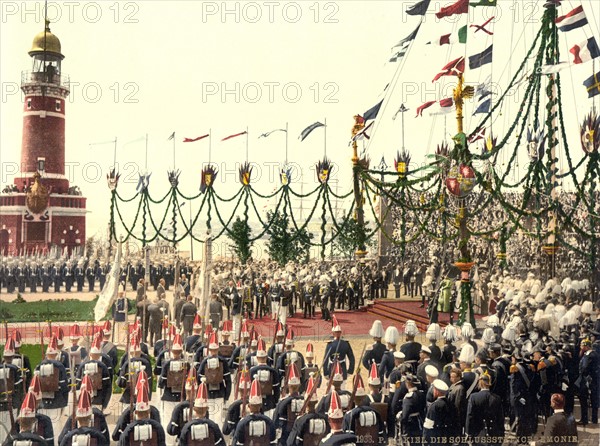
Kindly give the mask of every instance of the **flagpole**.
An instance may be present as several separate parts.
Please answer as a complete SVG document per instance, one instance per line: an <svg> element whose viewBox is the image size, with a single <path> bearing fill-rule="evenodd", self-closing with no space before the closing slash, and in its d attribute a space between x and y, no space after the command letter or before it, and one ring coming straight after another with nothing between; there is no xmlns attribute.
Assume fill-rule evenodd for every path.
<svg viewBox="0 0 600 446"><path fill-rule="evenodd" d="M405 149L405 122L404 115L407 110L403 103L402 105L401 103L400 112L401 110L401 115L402 121L401 119L402 127L402 150L404 153Z"/></svg>
<svg viewBox="0 0 600 446"><path fill-rule="evenodd" d="M173 132L173 170L175 170L176 164L176 141L175 132Z"/></svg>
<svg viewBox="0 0 600 446"><path fill-rule="evenodd" d="M208 163L210 166L211 161L211 157L212 143L212 129L209 129L209 159Z"/></svg>
<svg viewBox="0 0 600 446"><path fill-rule="evenodd" d="M148 152L148 135L146 132L145 141L145 169L147 172L147 168Z"/></svg>
<svg viewBox="0 0 600 446"><path fill-rule="evenodd" d="M324 122L324 156L326 159L327 153L327 147L326 149L327 141L327 122L325 117Z"/></svg>
<svg viewBox="0 0 600 446"><path fill-rule="evenodd" d="M287 165L288 161L288 122L286 122L286 126L285 147L285 165Z"/></svg>
<svg viewBox="0 0 600 446"><path fill-rule="evenodd" d="M248 162L249 145L249 141L248 126L246 129L246 162Z"/></svg>
<svg viewBox="0 0 600 446"><path fill-rule="evenodd" d="M113 167L116 168L116 162L117 144L117 137L115 137L114 144L113 162Z"/></svg>

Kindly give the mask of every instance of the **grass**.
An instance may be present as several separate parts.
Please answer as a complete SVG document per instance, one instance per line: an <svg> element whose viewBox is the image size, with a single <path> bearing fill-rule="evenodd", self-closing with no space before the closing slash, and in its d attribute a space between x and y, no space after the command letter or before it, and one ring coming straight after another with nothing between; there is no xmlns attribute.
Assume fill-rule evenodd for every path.
<svg viewBox="0 0 600 446"><path fill-rule="evenodd" d="M33 322L49 320L55 321L66 322L85 321L94 319L94 310L98 297L91 301L82 301L75 299L64 299L59 300L51 299L32 302L20 302L16 300L11 303L0 301L0 320L4 320L10 323L19 322ZM135 301L130 299L130 314L135 314Z"/></svg>

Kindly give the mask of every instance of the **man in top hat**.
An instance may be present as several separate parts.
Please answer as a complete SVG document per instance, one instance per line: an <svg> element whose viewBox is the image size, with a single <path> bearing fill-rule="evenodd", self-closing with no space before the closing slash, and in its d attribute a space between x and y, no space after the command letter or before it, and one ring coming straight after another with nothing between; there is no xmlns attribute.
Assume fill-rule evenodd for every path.
<svg viewBox="0 0 600 446"><path fill-rule="evenodd" d="M110 435L105 416L102 410L92 405L91 421L90 426L99 431L106 439L106 441L110 442ZM58 443L60 444L65 436L74 428L78 427L79 418L77 414L76 415L74 425L72 414L70 413L58 438ZM89 394L91 403L93 403L93 393L91 393L93 386L92 382L88 375L85 375L81 384L80 391L80 399L81 397L81 393L85 392Z"/></svg>
<svg viewBox="0 0 600 446"><path fill-rule="evenodd" d="M250 413L241 419L237 425L234 433L232 437L232 444L241 446L260 445L265 445L269 444L274 446L276 443L276 430L275 425L269 417L261 413L261 407L263 407L263 398L261 394L261 384L257 378L252 381L248 403Z"/></svg>
<svg viewBox="0 0 600 446"><path fill-rule="evenodd" d="M385 350L383 355L381 359L378 371L380 376L384 378L389 380L389 377L392 371L395 367L394 353L396 352L396 347L400 336L397 328L393 326L389 326L386 330L384 336L384 341L385 339L387 349Z"/></svg>
<svg viewBox="0 0 600 446"><path fill-rule="evenodd" d="M99 446L109 446L110 442L106 435L102 433L97 429L93 427L92 417L93 413L91 403L91 398L89 392L84 389L80 393L77 406L75 413L77 418L77 427L68 430L59 442L59 446L74 446L90 444L95 444ZM69 427L67 424L65 428Z"/></svg>
<svg viewBox="0 0 600 446"><path fill-rule="evenodd" d="M236 377L236 388L233 397L235 400L229 405L225 419L223 423L222 432L225 435L230 435L235 432L236 427L242 417L247 414L248 402L252 380L250 378L250 374L245 362L242 369L238 373Z"/></svg>
<svg viewBox="0 0 600 446"><path fill-rule="evenodd" d="M170 416L173 412L175 407L181 400L184 389L187 372L187 363L182 359L183 343L180 335L176 333L171 348L171 355L170 359L163 363L160 376L158 378L157 386L163 390L161 397L161 410L163 425L166 431L170 420ZM174 445L176 438L167 434L167 445Z"/></svg>
<svg viewBox="0 0 600 446"><path fill-rule="evenodd" d="M19 368L12 363L15 352L14 340L11 336L6 342L3 353L3 361L0 365L0 425L9 428L14 427L14 423L17 411L21 404L23 399L23 385L22 376Z"/></svg>
<svg viewBox="0 0 600 446"><path fill-rule="evenodd" d="M198 379L206 378L206 382L208 389L208 396L211 401L209 413L210 419L221 425L223 418L222 414L225 407L225 402L229 399L231 392L231 376L228 365L226 360L218 355L219 346L217 342L217 335L214 331L210 337L208 344L208 356L203 359L197 370Z"/></svg>
<svg viewBox="0 0 600 446"><path fill-rule="evenodd" d="M386 347L382 343L381 341L384 335L384 332L382 324L380 320L375 320L368 334L373 338L374 342L372 345L368 346L363 356L362 364L366 369L370 368L372 362L374 361L378 365L381 363L383 356L386 351Z"/></svg>
<svg viewBox="0 0 600 446"><path fill-rule="evenodd" d="M179 317L181 324L183 328L183 332L185 336L189 336L192 332L197 322L196 318L198 315L198 310L196 306L193 301L193 295L188 295L184 304L183 304L179 313Z"/></svg>
<svg viewBox="0 0 600 446"><path fill-rule="evenodd" d="M18 433L8 433L6 440L3 442L3 446L15 446L19 445L38 446L48 446L53 445L36 432L36 426L37 422L36 415L36 398L31 392L27 392L23 401L19 415L19 429Z"/></svg>
<svg viewBox="0 0 600 446"><path fill-rule="evenodd" d="M287 438L286 446L317 446L320 442L329 432L329 425L327 421L327 416L316 412L315 409L318 399L316 391L317 389L317 383L314 375L310 375L307 381L307 387L306 392L303 398L306 409L305 415L301 413L294 423L292 429Z"/></svg>
<svg viewBox="0 0 600 446"><path fill-rule="evenodd" d="M112 377L108 369L101 359L101 337L98 332L93 340L89 356L80 366L77 371L76 380L78 388L81 388L83 379L86 375L90 380L92 385L88 390L91 394L92 398L92 404L102 409L107 407L112 395Z"/></svg>
<svg viewBox="0 0 600 446"><path fill-rule="evenodd" d="M541 444L545 446L558 445L573 446L578 444L578 436L576 423L572 415L567 415L564 410L565 402L565 398L561 393L556 393L551 396L551 406L554 412L547 420L541 440Z"/></svg>
<svg viewBox="0 0 600 446"><path fill-rule="evenodd" d="M59 432L62 427L63 422L62 417L64 410L68 402L68 395L69 391L67 379L67 373L63 364L57 360L59 354L57 338L53 335L48 344L46 352L46 356L36 368L39 374L42 396L38 411L42 414L46 415L51 419L54 432Z"/></svg>
<svg viewBox="0 0 600 446"><path fill-rule="evenodd" d="M504 437L504 416L500 397L490 392L491 378L489 374L483 374L479 380L479 391L471 394L468 401L466 420L465 432L472 440L474 444L502 444Z"/></svg>
<svg viewBox="0 0 600 446"><path fill-rule="evenodd" d="M414 362L416 363L419 359L419 355L421 348L421 344L415 341L416 334L418 336L419 331L415 322L411 320L408 320L405 325L404 334L405 332L406 342L400 347L400 351L405 355L405 362Z"/></svg>
<svg viewBox="0 0 600 446"><path fill-rule="evenodd" d="M579 397L582 413L581 418L578 423L584 425L588 424L589 416L589 408L591 402L591 420L592 424L598 424L598 412L600 401L600 358L598 353L592 349L591 339L587 338L580 342L580 350L579 377L576 383L579 390Z"/></svg>
<svg viewBox="0 0 600 446"><path fill-rule="evenodd" d="M333 364L337 361L341 367L343 380L346 380L348 374L353 374L355 365L355 357L351 346L348 341L341 339L342 329L335 316L332 317L332 326L333 340L329 342L325 350L324 373L325 378L329 378Z"/></svg>
<svg viewBox="0 0 600 446"><path fill-rule="evenodd" d="M264 340L261 337L258 341L256 357L258 364L250 369L250 375L257 381L261 388L261 394L263 401L263 413L270 415L275 408L280 396L281 389L280 384L281 380L279 374L275 368L271 367L267 364L267 354Z"/></svg>
<svg viewBox="0 0 600 446"><path fill-rule="evenodd" d="M450 443L449 438L455 437L458 433L456 427L456 413L446 397L448 390L448 385L441 380L437 379L433 383L435 402L428 408L425 420L423 424L423 443L427 445L441 443Z"/></svg>
<svg viewBox="0 0 600 446"><path fill-rule="evenodd" d="M397 416L399 417L400 433L407 441L409 446L421 443L421 437L423 429L423 423L425 416L426 408L425 393L421 390L417 388L419 382L417 377L412 374L406 374L404 381L407 389L407 393L402 400L401 412Z"/></svg>
<svg viewBox="0 0 600 446"><path fill-rule="evenodd" d="M277 403L273 419L274 419L276 429L281 429L281 435L277 445L284 446L287 444L287 440L295 421L299 416L304 403L304 398L300 395L299 391L301 383L299 369L294 361L289 366L286 377L287 385L287 396Z"/></svg>
<svg viewBox="0 0 600 446"><path fill-rule="evenodd" d="M290 328L287 332L285 342L285 350L278 358L276 367L275 367L278 372L281 379L282 390L286 385L286 378L289 373L289 369L292 364L296 365L298 371L303 370L305 365L305 361L303 355L298 351L294 349L294 332Z"/></svg>
<svg viewBox="0 0 600 446"><path fill-rule="evenodd" d="M328 421L330 428L330 433L324 437L320 444L322 446L337 446L357 444L358 440L357 436L353 433L344 431L343 427L344 419L344 415L339 396L334 389L331 393L329 408L327 412Z"/></svg>
<svg viewBox="0 0 600 446"><path fill-rule="evenodd" d="M225 440L218 425L213 421L208 419L208 409L209 405L208 394L208 390L206 384L203 379L198 387L197 395L193 404L193 416L182 428L178 438L180 445L201 446L225 446Z"/></svg>
<svg viewBox="0 0 600 446"><path fill-rule="evenodd" d="M148 386L142 383L136 396L135 413L134 421L128 424L121 434L119 441L119 446L129 446L156 445L164 445L166 442L164 430L160 423L150 417L151 410L149 402L150 400Z"/></svg>

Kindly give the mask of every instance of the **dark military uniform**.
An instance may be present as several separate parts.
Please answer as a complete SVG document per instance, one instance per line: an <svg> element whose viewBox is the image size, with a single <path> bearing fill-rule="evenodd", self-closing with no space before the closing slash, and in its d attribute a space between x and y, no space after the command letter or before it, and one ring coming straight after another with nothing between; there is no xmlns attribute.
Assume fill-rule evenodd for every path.
<svg viewBox="0 0 600 446"><path fill-rule="evenodd" d="M333 432L324 437L319 446L337 446L357 444L358 442L357 436L355 434L347 432L340 431L338 432Z"/></svg>
<svg viewBox="0 0 600 446"><path fill-rule="evenodd" d="M91 445L93 441L98 446L110 446L110 442L101 432L94 428L83 427L81 428L77 428L73 430L68 431L59 444L61 446L68 446L82 444L81 437L88 437Z"/></svg>
<svg viewBox="0 0 600 446"><path fill-rule="evenodd" d="M420 390L416 389L407 393L402 401L401 412L399 423L402 436L406 438L409 444L416 444L420 443L420 439L423 429L423 421L425 417L425 394Z"/></svg>
<svg viewBox="0 0 600 446"><path fill-rule="evenodd" d="M107 367L103 362L89 359L83 362L77 370L76 378L77 388L80 389L81 384L84 374L92 364L98 364L96 365L100 379L101 388L95 389L92 395L92 404L96 405L100 405L105 409L107 407L112 395L112 377ZM91 380L94 384L94 379Z"/></svg>
<svg viewBox="0 0 600 446"><path fill-rule="evenodd" d="M276 445L276 429L272 420L268 417L259 413L257 414L250 414L243 418L238 424L232 438L232 445L235 446L258 444L263 444L247 434L252 430L250 426L258 426L262 425L262 429L259 428L255 429L259 431L261 430L265 432L266 439L264 441L272 445Z"/></svg>
<svg viewBox="0 0 600 446"><path fill-rule="evenodd" d="M149 425L152 427L153 435L152 439L156 437L157 441L156 445L162 445L166 444L165 435L163 427L159 423L152 419L146 419L144 420L138 420L134 421L127 426L121 435L119 441L119 446L128 446L133 443L130 442L130 437L133 438L136 426L140 426Z"/></svg>
<svg viewBox="0 0 600 446"><path fill-rule="evenodd" d="M438 397L435 401L429 408L423 426L423 443L427 445L444 443L449 444L449 439L458 435L457 423L454 409L446 397Z"/></svg>
<svg viewBox="0 0 600 446"><path fill-rule="evenodd" d="M93 417L92 422L93 428L101 434L105 439L105 443L100 444L110 444L110 435L105 417L102 411L96 408L92 408ZM70 415L67 420L58 438L59 445L62 444L64 439L67 438L67 434L72 431L72 415ZM77 419L75 422L75 429L78 425Z"/></svg>
<svg viewBox="0 0 600 446"><path fill-rule="evenodd" d="M376 410L367 406L358 406L349 411L344 415L343 430L357 435L356 445L374 445L376 444L383 445L387 444L387 438L385 425L385 421Z"/></svg>
<svg viewBox="0 0 600 446"><path fill-rule="evenodd" d="M124 389L124 391L120 399L121 403L130 404L130 395L129 374L130 364L135 363L139 363L132 368L137 371L136 367L145 366L145 371L148 378L148 388L149 398L152 399L153 376L151 372L151 366L149 361L143 358L132 358L124 363L119 372L119 376L117 380L117 386ZM136 385L135 380L132 380L134 386Z"/></svg>
<svg viewBox="0 0 600 446"><path fill-rule="evenodd" d="M342 372L343 379L346 380L348 374L353 374L355 365L355 358L350 344L348 341L341 339L338 340L334 339L328 343L325 353L325 359L324 374L326 378L329 378L330 370L336 359L339 361ZM348 364L347 366L346 359L348 359Z"/></svg>
<svg viewBox="0 0 600 446"><path fill-rule="evenodd" d="M203 418L199 419L194 419L186 423L181 430L179 437L179 445L188 445L193 444L193 441L210 441L210 444L217 446L225 446L225 440L218 425L207 418ZM203 429L202 438L194 438L193 434L194 426L198 426L201 425L205 425L207 429Z"/></svg>
<svg viewBox="0 0 600 446"><path fill-rule="evenodd" d="M32 446L52 446L53 443L47 441L39 435L32 433L20 433L18 434L12 434L3 442L3 446L11 446L19 444L29 444Z"/></svg>
<svg viewBox="0 0 600 446"><path fill-rule="evenodd" d="M304 403L304 399L297 392L295 394L288 396L277 403L277 404L273 418L276 428L281 429L281 435L278 442L278 445L285 446L294 424Z"/></svg>
<svg viewBox="0 0 600 446"><path fill-rule="evenodd" d="M365 368L365 369L369 370L373 361L379 366L385 353L387 349L385 345L378 341L379 342L374 342L369 350L366 350L363 356L362 364ZM392 358L392 366L393 364L393 356Z"/></svg>
<svg viewBox="0 0 600 446"><path fill-rule="evenodd" d="M279 375L275 369L266 365L258 365L250 369L250 376L258 375L258 379L260 383L270 382L272 389L271 394L262 393L263 404L262 408L264 412L275 409L280 397L280 380Z"/></svg>
<svg viewBox="0 0 600 446"><path fill-rule="evenodd" d="M297 418L287 439L286 446L316 446L325 436L329 434L330 428L325 415L318 413L308 413Z"/></svg>
<svg viewBox="0 0 600 446"><path fill-rule="evenodd" d="M487 389L483 389L478 392L473 393L469 398L467 412L465 431L474 440L474 444L478 444L481 437L484 437L484 443L491 443L502 444L504 437L504 416L500 397L494 394Z"/></svg>
<svg viewBox="0 0 600 446"><path fill-rule="evenodd" d="M130 423L131 416L130 407L126 406L124 410L119 417L116 424L112 434L112 440L118 442L122 434ZM160 425L161 420L159 411L156 407L151 405L150 408L150 418Z"/></svg>
<svg viewBox="0 0 600 446"><path fill-rule="evenodd" d="M167 434L172 436L179 437L180 434L183 427L190 419L190 400L184 400L175 406L172 412L170 421L167 427Z"/></svg>
<svg viewBox="0 0 600 446"><path fill-rule="evenodd" d="M415 341L410 341L405 343L400 347L400 351L405 355L405 362L412 361L419 361L419 355L422 345Z"/></svg>

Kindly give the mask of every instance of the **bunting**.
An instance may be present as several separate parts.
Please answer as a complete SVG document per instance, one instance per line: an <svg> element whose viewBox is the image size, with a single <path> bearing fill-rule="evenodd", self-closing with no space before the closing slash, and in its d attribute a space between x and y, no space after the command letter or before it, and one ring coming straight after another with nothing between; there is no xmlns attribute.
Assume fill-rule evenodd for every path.
<svg viewBox="0 0 600 446"><path fill-rule="evenodd" d="M412 16L420 15L422 16L426 14L428 8L430 3L430 0L421 0L421 1L415 4L405 11L409 15L414 15Z"/></svg>
<svg viewBox="0 0 600 446"><path fill-rule="evenodd" d="M596 57L600 56L600 50L595 39L595 37L591 37L586 41L574 46L570 49L570 53L573 54L573 64L579 64L584 63L596 58Z"/></svg>
<svg viewBox="0 0 600 446"><path fill-rule="evenodd" d="M457 30L456 32L439 36L441 37L437 39L429 42L426 44L431 44L440 46L448 44L456 43L460 43L462 44L466 43L467 39L467 24Z"/></svg>
<svg viewBox="0 0 600 446"><path fill-rule="evenodd" d="M481 53L474 55L469 57L469 69L475 69L479 68L484 65L488 64L492 62L492 58L493 44L492 44Z"/></svg>
<svg viewBox="0 0 600 446"><path fill-rule="evenodd" d="M437 81L440 77L445 76L457 76L463 73L465 68L465 61L464 57L460 57L445 65L442 69L442 71L437 74L434 78L432 82Z"/></svg>
<svg viewBox="0 0 600 446"><path fill-rule="evenodd" d="M555 22L559 30L563 32L567 32L576 29L585 25L588 23L585 13L583 10L582 4L571 11L567 14L556 18Z"/></svg>
<svg viewBox="0 0 600 446"><path fill-rule="evenodd" d="M195 142L203 139L208 137L209 135L210 134L205 134L205 135L195 138L184 138L183 142L186 143Z"/></svg>
<svg viewBox="0 0 600 446"><path fill-rule="evenodd" d="M225 141L239 136L247 134L247 131L244 131L242 132L228 136L222 139L221 141Z"/></svg>
<svg viewBox="0 0 600 446"><path fill-rule="evenodd" d="M588 94L588 98L591 98L599 94L600 94L600 71L585 80L584 80L583 84L586 88Z"/></svg>
<svg viewBox="0 0 600 446"><path fill-rule="evenodd" d="M317 128L326 126L324 124L320 122L316 122L310 125L302 131L300 136L299 137L300 141L304 141L310 134L311 132Z"/></svg>
<svg viewBox="0 0 600 446"><path fill-rule="evenodd" d="M453 15L462 14L468 14L468 8L469 4L468 0L459 0L451 5L446 7L442 7L439 12L436 13L436 18L440 19L444 17L449 17Z"/></svg>

